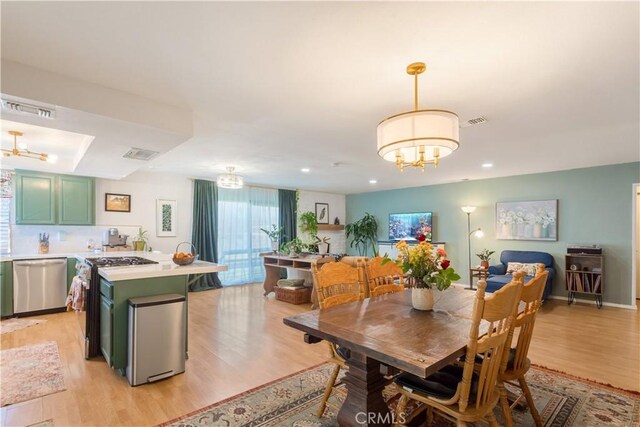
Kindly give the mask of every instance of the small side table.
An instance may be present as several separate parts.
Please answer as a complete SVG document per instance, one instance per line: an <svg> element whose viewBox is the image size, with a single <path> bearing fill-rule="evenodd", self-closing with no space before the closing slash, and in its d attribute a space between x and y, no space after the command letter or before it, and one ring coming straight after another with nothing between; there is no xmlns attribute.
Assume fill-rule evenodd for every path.
<svg viewBox="0 0 640 427"><path fill-rule="evenodd" d="M474 286L473 285L473 279L476 278L479 280L485 280L489 277L489 273L488 269L482 268L470 268L470 275L469 288L466 288L470 290L475 290Z"/></svg>

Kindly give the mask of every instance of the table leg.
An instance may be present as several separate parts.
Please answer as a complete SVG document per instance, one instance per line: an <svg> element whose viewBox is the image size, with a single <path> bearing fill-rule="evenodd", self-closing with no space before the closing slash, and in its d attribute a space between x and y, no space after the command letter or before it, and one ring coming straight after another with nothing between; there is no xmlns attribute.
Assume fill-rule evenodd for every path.
<svg viewBox="0 0 640 427"><path fill-rule="evenodd" d="M280 267L277 267L265 265L265 273L266 271L263 287L265 291L263 296L267 296L269 293L274 292L274 288L277 284L277 282L280 278Z"/></svg>
<svg viewBox="0 0 640 427"><path fill-rule="evenodd" d="M392 415L383 398L382 392L387 382L380 372L380 362L368 357L363 354L352 351L350 357L347 361L349 368L343 380L347 388L347 397L338 414L337 418L339 426L390 426L393 420Z"/></svg>

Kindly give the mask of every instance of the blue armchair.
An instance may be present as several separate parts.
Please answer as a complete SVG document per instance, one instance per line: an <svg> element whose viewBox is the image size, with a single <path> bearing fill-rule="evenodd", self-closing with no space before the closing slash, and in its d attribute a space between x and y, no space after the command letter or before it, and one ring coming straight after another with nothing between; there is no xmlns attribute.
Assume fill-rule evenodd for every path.
<svg viewBox="0 0 640 427"><path fill-rule="evenodd" d="M554 259L550 253L530 251L514 251L508 250L502 252L500 256L500 264L489 267L489 276L486 281L487 285L486 292L492 292L497 291L512 280L512 274L506 274L507 266L508 262L531 263L544 263L545 269L549 272L542 299L546 299L551 292L552 288L552 281L555 276L555 270L553 266ZM525 283L533 277L528 275L525 279Z"/></svg>

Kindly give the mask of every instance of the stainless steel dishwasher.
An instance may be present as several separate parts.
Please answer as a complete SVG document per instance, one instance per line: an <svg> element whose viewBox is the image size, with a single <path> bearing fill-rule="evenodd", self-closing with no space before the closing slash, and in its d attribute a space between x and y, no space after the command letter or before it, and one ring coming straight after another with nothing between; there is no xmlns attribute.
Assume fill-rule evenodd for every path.
<svg viewBox="0 0 640 427"><path fill-rule="evenodd" d="M36 311L51 310L65 307L67 291L67 258L47 258L45 259L13 260L13 278L14 310L15 314L27 313Z"/></svg>

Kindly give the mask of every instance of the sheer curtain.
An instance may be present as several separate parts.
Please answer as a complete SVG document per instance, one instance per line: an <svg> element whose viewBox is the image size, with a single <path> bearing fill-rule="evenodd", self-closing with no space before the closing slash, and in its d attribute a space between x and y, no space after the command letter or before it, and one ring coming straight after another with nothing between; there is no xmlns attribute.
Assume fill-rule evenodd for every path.
<svg viewBox="0 0 640 427"><path fill-rule="evenodd" d="M278 190L248 187L236 190L218 188L218 251L219 263L228 266L228 271L219 273L223 286L264 281L265 272L259 253L271 251L271 244L268 237L260 228L270 229L272 224L279 224L279 213Z"/></svg>

